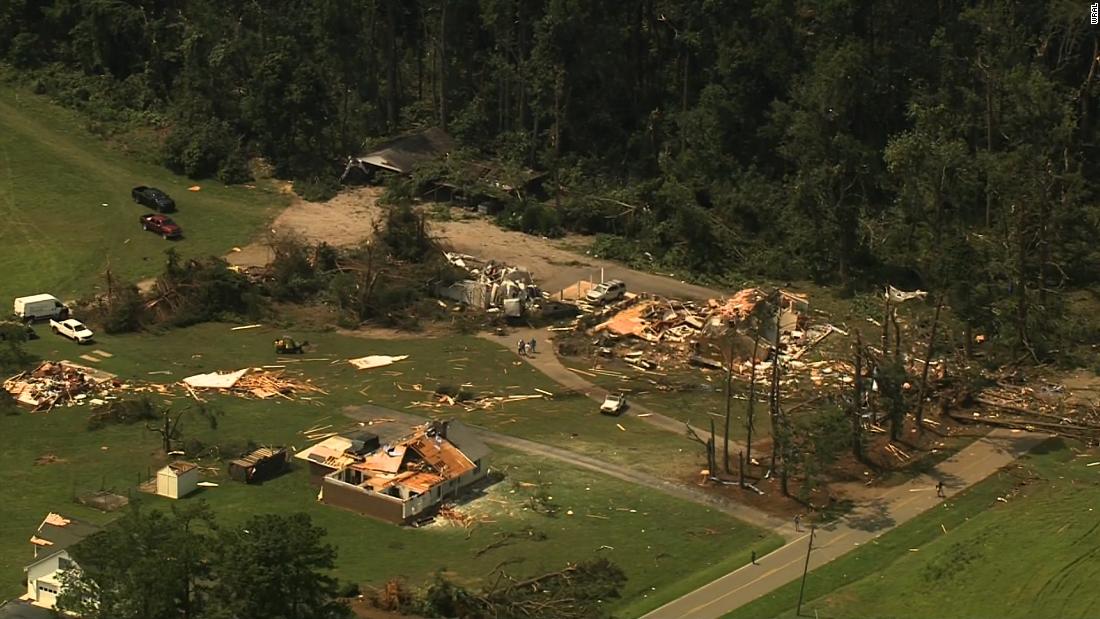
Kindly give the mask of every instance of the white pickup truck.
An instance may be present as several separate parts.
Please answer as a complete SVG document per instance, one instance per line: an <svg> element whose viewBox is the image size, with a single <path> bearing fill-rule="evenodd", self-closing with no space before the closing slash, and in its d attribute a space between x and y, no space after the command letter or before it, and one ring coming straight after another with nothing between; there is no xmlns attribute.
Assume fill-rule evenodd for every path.
<svg viewBox="0 0 1100 619"><path fill-rule="evenodd" d="M87 343L92 341L93 336L93 332L86 327L83 323L75 319L68 319L61 321L51 319L49 323L52 331L57 334L61 335L73 340L78 343Z"/></svg>

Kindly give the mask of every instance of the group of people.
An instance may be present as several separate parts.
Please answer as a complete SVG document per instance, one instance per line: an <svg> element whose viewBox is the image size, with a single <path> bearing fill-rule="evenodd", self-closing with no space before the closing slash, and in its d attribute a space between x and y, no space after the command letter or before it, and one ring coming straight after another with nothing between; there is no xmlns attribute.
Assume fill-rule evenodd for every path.
<svg viewBox="0 0 1100 619"><path fill-rule="evenodd" d="M536 351L536 339L532 338L529 342L520 338L518 345L518 354L521 356L535 355Z"/></svg>

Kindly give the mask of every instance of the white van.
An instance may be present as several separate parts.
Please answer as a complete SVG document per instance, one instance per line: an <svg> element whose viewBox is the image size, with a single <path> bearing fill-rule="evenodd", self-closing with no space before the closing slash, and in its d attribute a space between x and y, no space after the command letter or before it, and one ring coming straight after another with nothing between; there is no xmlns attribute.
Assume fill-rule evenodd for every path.
<svg viewBox="0 0 1100 619"><path fill-rule="evenodd" d="M16 317L27 322L49 318L66 319L70 309L54 296L49 294L39 294L30 296L15 298L13 306L13 312Z"/></svg>

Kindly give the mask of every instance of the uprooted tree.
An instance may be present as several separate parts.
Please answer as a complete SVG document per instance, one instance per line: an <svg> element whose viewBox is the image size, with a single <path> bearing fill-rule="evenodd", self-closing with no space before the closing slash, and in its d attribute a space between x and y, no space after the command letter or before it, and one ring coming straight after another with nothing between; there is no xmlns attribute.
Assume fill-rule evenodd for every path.
<svg viewBox="0 0 1100 619"><path fill-rule="evenodd" d="M441 574L437 574L434 582L427 587L415 609L419 613L434 617L462 617L466 619L496 619L504 617L526 617L532 619L597 619L610 616L604 601L619 597L626 580L625 573L608 559L596 559L566 566L560 570L522 579L513 578L501 569L494 570L492 583L477 591L470 590L449 580Z"/></svg>

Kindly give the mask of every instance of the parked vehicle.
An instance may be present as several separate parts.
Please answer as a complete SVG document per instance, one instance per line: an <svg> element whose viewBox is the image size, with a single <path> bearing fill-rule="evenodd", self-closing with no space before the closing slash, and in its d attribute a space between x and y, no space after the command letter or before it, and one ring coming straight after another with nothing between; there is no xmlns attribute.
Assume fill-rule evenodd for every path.
<svg viewBox="0 0 1100 619"><path fill-rule="evenodd" d="M13 313L17 318L26 322L50 318L67 319L69 314L69 308L51 294L38 294L29 296L16 298L13 305Z"/></svg>
<svg viewBox="0 0 1100 619"><path fill-rule="evenodd" d="M587 292L586 298L590 303L603 304L611 302L620 299L625 295L626 289L626 285L622 280L613 279L600 284Z"/></svg>
<svg viewBox="0 0 1100 619"><path fill-rule="evenodd" d="M605 399L600 408L601 414L616 416L620 416L627 406L625 394L608 394Z"/></svg>
<svg viewBox="0 0 1100 619"><path fill-rule="evenodd" d="M73 340L78 343L82 344L91 342L93 338L94 333L81 322L75 319L70 319L59 321L51 319L49 324L53 332Z"/></svg>
<svg viewBox="0 0 1100 619"><path fill-rule="evenodd" d="M22 332L26 340L31 340L38 339L38 335L30 325L24 323L12 321L0 321L0 341L4 341L8 338L8 334L15 334L15 338L18 339L18 334Z"/></svg>
<svg viewBox="0 0 1100 619"><path fill-rule="evenodd" d="M161 190L152 187L142 186L138 186L133 188L131 193L133 200L137 203L153 209L161 213L168 213L173 212L177 209L174 200Z"/></svg>
<svg viewBox="0 0 1100 619"><path fill-rule="evenodd" d="M143 230L150 231L159 234L165 239L176 239L182 237L182 229L170 218L164 215L158 214L148 214L140 216L140 219Z"/></svg>
<svg viewBox="0 0 1100 619"><path fill-rule="evenodd" d="M304 354L304 348L309 345L307 341L298 341L288 336L283 336L274 341L275 350L277 354Z"/></svg>

